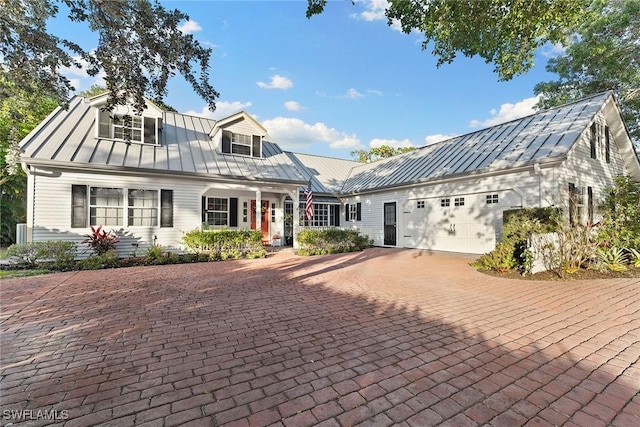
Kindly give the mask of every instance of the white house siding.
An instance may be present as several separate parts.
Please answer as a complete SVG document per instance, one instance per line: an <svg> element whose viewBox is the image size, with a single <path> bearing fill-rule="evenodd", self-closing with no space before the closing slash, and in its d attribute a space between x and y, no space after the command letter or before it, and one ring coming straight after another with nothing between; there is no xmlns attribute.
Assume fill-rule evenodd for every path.
<svg viewBox="0 0 640 427"><path fill-rule="evenodd" d="M626 142L615 138L611 131L610 148L610 163L606 163L604 138L596 145L596 159L591 159L590 132L590 127L587 127L579 139L573 146L569 152L566 160L553 170L553 180L554 186L553 203L557 206L567 209L569 201L568 185L572 183L584 189L584 214L581 220L586 222L587 188L591 187L593 191L594 205L597 220L597 207L604 199L606 189L613 186L615 177L621 175L629 174L618 145ZM601 112L596 118L596 122L603 125L608 124Z"/></svg>
<svg viewBox="0 0 640 427"><path fill-rule="evenodd" d="M157 177L131 176L123 176L108 174L97 174L36 169L34 179L34 214L28 224L32 227L32 241L59 240L67 240L76 241L79 245L79 257L90 255L85 245L80 244L91 230L87 228L71 228L71 185L87 185L93 187L107 187L111 188L160 190L165 189L173 190L173 227L122 226L106 227L104 229L116 231L120 238L117 248L120 255L130 255L135 249L140 254L155 243L159 244L168 250L179 250L183 232L197 228L201 225L200 204L200 195L205 184L203 181L188 179L170 179ZM131 244L138 244L137 249ZM127 207L123 206L126 215Z"/></svg>
<svg viewBox="0 0 640 427"><path fill-rule="evenodd" d="M532 167L519 172L452 181L445 183L418 186L345 198L344 203L362 203L362 221L344 223L348 227L353 227L373 239L376 246L384 246L383 208L385 203L395 202L397 218L396 233L397 247L401 247L469 253L484 253L492 250L501 237L502 227L502 211L511 209L536 206L540 204L540 182ZM486 195L498 194L499 204L486 204ZM464 206L455 207L455 198L464 198ZM440 199L450 199L450 207L441 207ZM417 201L424 201L424 208L417 208Z"/></svg>

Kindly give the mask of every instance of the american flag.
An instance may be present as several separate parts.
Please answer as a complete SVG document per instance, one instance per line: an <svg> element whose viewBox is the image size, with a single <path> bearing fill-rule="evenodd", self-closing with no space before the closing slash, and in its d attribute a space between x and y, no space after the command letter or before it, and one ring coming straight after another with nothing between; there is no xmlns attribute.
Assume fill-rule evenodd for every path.
<svg viewBox="0 0 640 427"><path fill-rule="evenodd" d="M307 188L304 193L306 197L306 205L305 207L306 219L309 220L314 216L313 197L311 186L311 181L309 181Z"/></svg>

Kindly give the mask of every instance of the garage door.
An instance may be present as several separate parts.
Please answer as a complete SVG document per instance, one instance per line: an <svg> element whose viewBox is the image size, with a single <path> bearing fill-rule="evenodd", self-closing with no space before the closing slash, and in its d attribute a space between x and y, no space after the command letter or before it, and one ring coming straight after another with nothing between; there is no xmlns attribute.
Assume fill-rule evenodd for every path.
<svg viewBox="0 0 640 427"><path fill-rule="evenodd" d="M495 246L497 237L501 233L502 211L511 208L520 198L510 190L509 191L475 194L449 195L424 199L409 200L404 210L404 246L413 248L481 254L491 251Z"/></svg>

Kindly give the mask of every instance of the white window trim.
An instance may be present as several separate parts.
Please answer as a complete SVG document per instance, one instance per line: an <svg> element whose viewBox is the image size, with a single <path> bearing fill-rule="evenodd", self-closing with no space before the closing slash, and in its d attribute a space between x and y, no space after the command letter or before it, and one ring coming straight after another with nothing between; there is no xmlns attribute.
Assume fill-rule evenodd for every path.
<svg viewBox="0 0 640 427"><path fill-rule="evenodd" d="M90 226L97 226L102 225L106 227L118 227L139 229L144 228L161 228L160 221L162 199L161 201L161 189L153 188L125 187L111 187L96 185L89 185L87 193L88 202L87 207L88 205L87 215L88 213L87 224ZM105 188L122 190L122 198L123 204L120 206L115 206L110 208L117 208L122 210L120 217L121 224L115 225L107 225L98 223L94 224L91 223L91 208L109 208L109 206L91 204L91 189L95 188ZM152 191L156 193L156 201L155 214L155 219L156 225L129 225L129 217L128 213L130 208L137 208L129 206L129 190L137 190Z"/></svg>
<svg viewBox="0 0 640 427"><path fill-rule="evenodd" d="M158 120L162 120L162 117L151 115L144 115L139 116L126 113L114 112L108 112L109 118L109 137L100 136L100 108L96 108L96 114L95 139L107 139L115 141L150 146L160 146L160 133L161 127L158 126ZM114 123L113 116L130 116L139 118L141 123L140 134L141 135L140 140L131 139L129 141L125 139L115 137L115 129L116 125ZM155 143L144 143L144 118L150 118L154 119L155 127L154 125L155 135Z"/></svg>
<svg viewBox="0 0 640 427"><path fill-rule="evenodd" d="M357 222L357 203L359 202L356 202L349 204L349 222Z"/></svg>
<svg viewBox="0 0 640 427"><path fill-rule="evenodd" d="M210 227L229 227L230 219L230 197L226 197L206 196L206 204L205 208L206 216L206 224ZM226 224L209 224L209 212L213 213L217 212L221 213L223 212L227 214L226 220ZM210 199L222 199L226 200L226 204L227 208L226 211L220 210L209 210L208 208Z"/></svg>

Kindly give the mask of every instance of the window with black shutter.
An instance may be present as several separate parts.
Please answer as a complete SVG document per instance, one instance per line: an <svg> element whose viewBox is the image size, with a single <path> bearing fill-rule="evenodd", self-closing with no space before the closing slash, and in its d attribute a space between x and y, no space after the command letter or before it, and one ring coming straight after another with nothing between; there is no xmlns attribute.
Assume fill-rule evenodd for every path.
<svg viewBox="0 0 640 427"><path fill-rule="evenodd" d="M597 127L596 123L591 124L590 133L590 155L592 159L596 159L597 155L596 156L597 150L596 151L597 137Z"/></svg>
<svg viewBox="0 0 640 427"><path fill-rule="evenodd" d="M87 186L83 185L72 185L72 199L71 222L71 228L83 228L87 227Z"/></svg>
<svg viewBox="0 0 640 427"><path fill-rule="evenodd" d="M161 216L160 227L173 227L173 190L161 189Z"/></svg>
<svg viewBox="0 0 640 427"><path fill-rule="evenodd" d="M229 215L229 226L232 227L237 227L238 225L238 199L236 198L230 198Z"/></svg>
<svg viewBox="0 0 640 427"><path fill-rule="evenodd" d="M610 130L608 126L605 126L605 158L607 163L611 163L610 148Z"/></svg>

